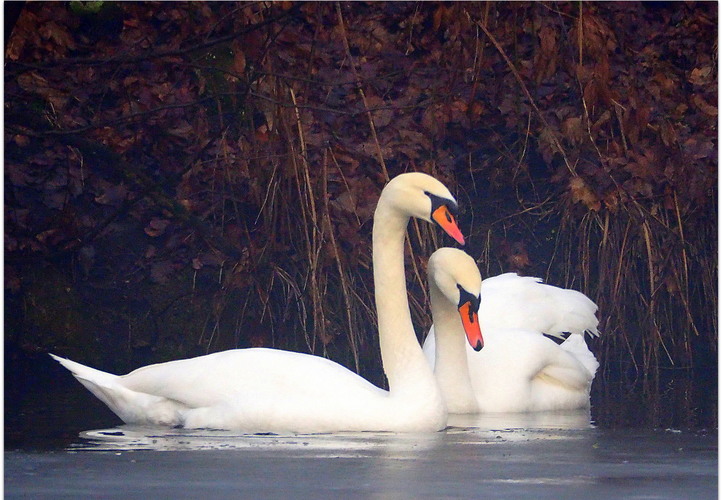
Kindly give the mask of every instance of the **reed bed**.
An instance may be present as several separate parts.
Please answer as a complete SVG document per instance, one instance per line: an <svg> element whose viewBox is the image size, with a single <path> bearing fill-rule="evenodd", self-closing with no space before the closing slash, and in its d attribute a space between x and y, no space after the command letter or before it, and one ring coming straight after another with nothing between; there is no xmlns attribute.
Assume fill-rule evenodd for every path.
<svg viewBox="0 0 722 500"><path fill-rule="evenodd" d="M602 364L600 394L617 383L659 394L670 371L716 371L717 340L716 79L715 37L708 35L716 5L491 3L385 4L280 2L275 4L174 4L166 10L151 4L121 4L101 17L63 4L27 4L9 43L6 77L6 287L10 311L7 341L33 352L61 348L69 355L85 351L85 362L102 359L121 370L140 364L235 347L262 346L296 350L329 357L383 385L376 337L370 249L372 217L378 195L390 177L409 170L428 172L452 187L462 207L461 224L484 276L512 270L583 291L598 304L603 335L591 345ZM435 248L451 242L426 223L410 223L406 258L411 310L420 341L431 326L424 264ZM50 295L67 297L53 302L41 290L43 271L57 277ZM655 34L654 43L641 49L636 31ZM86 305L67 311L63 322L56 313L69 303ZM91 27L107 22L111 31L103 38ZM663 61L681 57L689 62L671 67Z"/></svg>

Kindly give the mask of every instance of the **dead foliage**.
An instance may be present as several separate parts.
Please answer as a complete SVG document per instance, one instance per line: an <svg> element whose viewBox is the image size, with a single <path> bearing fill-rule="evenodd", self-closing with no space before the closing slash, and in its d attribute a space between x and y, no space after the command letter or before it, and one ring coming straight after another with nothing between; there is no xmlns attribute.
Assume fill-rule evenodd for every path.
<svg viewBox="0 0 722 500"><path fill-rule="evenodd" d="M429 172L457 190L475 256L486 273L516 270L586 291L599 305L604 335L595 346L605 372L655 382L661 369L706 366L716 357L717 16L716 3L407 3L104 3L98 10L85 3L28 3L17 22L6 51L5 285L11 309L21 312L10 337L31 349L54 343L72 344L72 336L27 333L69 326L45 321L27 310L52 306L38 304L30 269L57 269L68 276L65 287L92 311L95 327L133 363L144 348L160 358L246 345L283 347L327 355L367 375L378 372L371 279L370 234L373 208L386 179L408 169ZM424 224L412 224L407 265L413 315L421 333L430 325L424 281L425 258L444 240Z"/></svg>

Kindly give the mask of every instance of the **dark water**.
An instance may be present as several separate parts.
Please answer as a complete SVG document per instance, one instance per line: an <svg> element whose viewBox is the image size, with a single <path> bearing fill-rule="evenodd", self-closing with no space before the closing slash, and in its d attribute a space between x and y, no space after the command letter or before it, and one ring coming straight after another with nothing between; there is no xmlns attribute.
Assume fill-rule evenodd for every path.
<svg viewBox="0 0 722 500"><path fill-rule="evenodd" d="M515 428L490 422L461 420L443 432L423 434L353 433L312 435L253 436L219 432L170 430L125 426L86 433L86 441L65 451L43 452L5 452L5 498L201 498L387 498L392 499L445 498L616 499L621 498L696 499L717 499L717 439L709 434L671 431L605 430L588 426ZM576 420L567 414L563 419L567 426Z"/></svg>
<svg viewBox="0 0 722 500"><path fill-rule="evenodd" d="M712 418L699 410L693 419L679 419L674 412L650 413L648 408L628 409L628 405L639 405L636 393L622 390L611 394L613 402L587 413L474 416L453 416L446 432L417 435L400 435L388 433L352 433L303 436L250 436L224 432L194 431L122 426L117 418L48 356L10 362L5 365L5 498L197 498L204 494L211 498L485 498L718 498L718 445L716 425L697 425ZM693 422L695 426L656 426L649 423ZM671 405L677 396L667 395L661 401ZM604 402L599 392L594 399Z"/></svg>

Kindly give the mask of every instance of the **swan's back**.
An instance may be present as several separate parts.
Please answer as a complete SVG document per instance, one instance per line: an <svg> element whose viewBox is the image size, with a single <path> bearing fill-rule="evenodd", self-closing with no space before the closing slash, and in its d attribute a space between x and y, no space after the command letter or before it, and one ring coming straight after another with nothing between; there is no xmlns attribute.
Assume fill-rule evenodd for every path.
<svg viewBox="0 0 722 500"><path fill-rule="evenodd" d="M308 397L330 394L340 395L354 393L360 398L363 393L376 396L387 393L340 365L324 358L307 354L264 348L249 348L224 351L198 357L145 366L120 377L120 384L133 391L157 395L180 402L190 407L209 406L243 393L256 392L277 397L285 396L290 397L303 392Z"/></svg>
<svg viewBox="0 0 722 500"><path fill-rule="evenodd" d="M514 273L507 273L485 279L481 286L481 301L479 316L482 329L520 329L540 332L559 337L564 333L572 333L598 335L597 305L582 293L574 290L560 288L543 283L540 278L520 276Z"/></svg>
<svg viewBox="0 0 722 500"><path fill-rule="evenodd" d="M199 427L233 429L248 432L317 432L377 430L396 431L437 431L445 425L446 415L443 406L430 405L428 397L394 397L346 368L325 358L305 354L272 349L255 348L225 351L198 357L145 366L122 376L113 375L61 358L53 357L74 374L78 380L107 405L126 423L180 425L189 428Z"/></svg>

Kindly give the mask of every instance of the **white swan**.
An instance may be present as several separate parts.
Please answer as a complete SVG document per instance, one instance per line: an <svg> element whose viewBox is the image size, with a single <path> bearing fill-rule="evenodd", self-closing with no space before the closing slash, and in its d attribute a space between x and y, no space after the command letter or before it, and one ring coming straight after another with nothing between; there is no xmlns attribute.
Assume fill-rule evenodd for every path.
<svg viewBox="0 0 722 500"><path fill-rule="evenodd" d="M246 432L421 431L436 431L446 427L447 413L443 398L414 333L409 311L404 272L404 237L410 216L436 222L462 244L464 239L454 219L455 200L444 185L426 174L408 173L395 177L383 190L374 215L373 238L374 277L381 355L390 390L382 390L344 367L321 357L279 350L259 348L233 350L143 367L123 376L113 375L52 355L126 423L131 423L240 430ZM459 288L443 288L453 301L460 301ZM477 323L475 332L470 328L469 341L476 346L480 340ZM478 287L474 280L461 277L472 287Z"/></svg>
<svg viewBox="0 0 722 500"><path fill-rule="evenodd" d="M591 384L599 364L585 343L584 334L598 335L597 306L582 293L545 284L539 278L521 277L513 273L507 273L481 281L479 319L485 348L478 353L465 348L465 356L456 351L453 358L447 358L448 348L434 349L441 339L435 337L434 328L440 328L436 320L424 343L424 352L435 372L450 413L551 411L589 408ZM559 345L542 333L562 338L565 332L571 335Z"/></svg>

